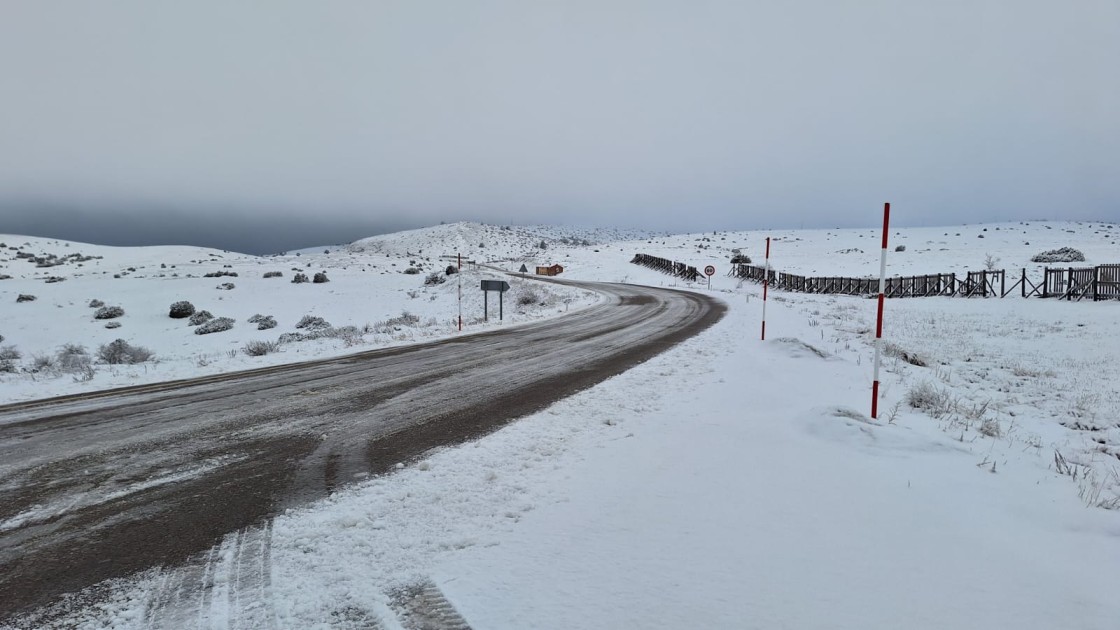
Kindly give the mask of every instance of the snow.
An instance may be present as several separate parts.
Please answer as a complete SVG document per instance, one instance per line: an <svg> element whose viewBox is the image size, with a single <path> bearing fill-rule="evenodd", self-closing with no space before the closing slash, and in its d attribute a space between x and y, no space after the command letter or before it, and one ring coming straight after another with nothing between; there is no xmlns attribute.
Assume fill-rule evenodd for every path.
<svg viewBox="0 0 1120 630"><path fill-rule="evenodd" d="M263 614L279 627L359 627L362 618L399 628L399 592L415 584L434 584L473 628L898 628L1114 628L1120 615L1120 509L1106 509L1120 494L1120 382L1115 304L1031 299L920 298L888 300L885 339L927 365L887 358L879 421L869 417L874 301L850 297L770 293L767 342L759 342L760 287L725 277L729 249L761 244L767 233L717 233L549 246L549 261L565 265L565 277L662 285L686 284L626 262L638 251L719 269L710 291L730 304L728 316L718 325L633 369L474 442L440 450L387 476L369 479L273 520L270 531L233 533L203 561L215 591L190 617L203 627L232 627ZM1091 264L1118 262L1114 224L1032 223L899 230L908 251L888 256L891 274L950 272L982 268L986 252L1029 271L1031 254L1069 244L1084 251ZM868 229L776 232L775 267L800 273L870 273L878 269L877 241ZM62 618L59 627L145 627L163 586L188 569L158 568L112 584L107 599ZM387 315L412 306L403 274L357 275L346 291L378 291ZM247 547L268 540L268 586L251 593L232 578ZM401 236L410 242L345 255L406 256L461 225ZM928 413L907 406L907 393L924 383L945 394L943 408ZM512 238L494 258L507 268L542 256ZM355 320L356 298L342 298L316 312L336 324ZM7 399L16 399L26 374L0 382ZM544 227L523 237L530 245ZM835 254L856 247L864 254Z"/></svg>

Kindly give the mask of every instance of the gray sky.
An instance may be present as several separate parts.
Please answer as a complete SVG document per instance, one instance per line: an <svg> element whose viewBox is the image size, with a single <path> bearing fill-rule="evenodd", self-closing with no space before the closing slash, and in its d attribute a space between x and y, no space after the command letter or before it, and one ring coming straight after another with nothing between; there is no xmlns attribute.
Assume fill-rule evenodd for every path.
<svg viewBox="0 0 1120 630"><path fill-rule="evenodd" d="M377 231L459 220L621 226L670 231L875 225L883 201L891 201L897 226L1036 218L1120 221L1120 0L966 0L621 1L445 0L290 2L4 0L0 16L0 230L109 242L187 242L258 251L351 240Z"/></svg>

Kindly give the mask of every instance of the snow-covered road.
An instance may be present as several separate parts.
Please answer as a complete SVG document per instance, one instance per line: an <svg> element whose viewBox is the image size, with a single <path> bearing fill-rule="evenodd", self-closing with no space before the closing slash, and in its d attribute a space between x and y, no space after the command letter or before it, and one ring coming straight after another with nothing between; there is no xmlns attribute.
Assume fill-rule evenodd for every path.
<svg viewBox="0 0 1120 630"><path fill-rule="evenodd" d="M726 307L712 298L668 289L572 282L607 296L603 303L556 320L425 344L363 353L337 359L267 369L163 387L147 386L106 395L0 408L0 594L2 617L104 580L155 565L181 561L219 541L224 534L261 522L276 511L327 495L347 483L378 473L433 447L472 438L616 374L709 327L723 316Z"/></svg>

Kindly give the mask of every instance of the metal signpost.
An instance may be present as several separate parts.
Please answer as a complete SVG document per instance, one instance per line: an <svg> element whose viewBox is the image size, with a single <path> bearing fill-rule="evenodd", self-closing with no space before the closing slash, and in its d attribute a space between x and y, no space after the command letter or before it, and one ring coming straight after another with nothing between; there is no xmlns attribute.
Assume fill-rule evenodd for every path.
<svg viewBox="0 0 1120 630"><path fill-rule="evenodd" d="M499 292L500 302L500 320L504 319L504 292L510 288L508 282L496 280L481 280L481 289L484 293L484 321L488 321L488 301L487 296L490 291L495 291Z"/></svg>
<svg viewBox="0 0 1120 630"><path fill-rule="evenodd" d="M710 291L711 285L711 276L715 274L715 267L711 265L707 265L704 269L704 272L708 278L708 288Z"/></svg>
<svg viewBox="0 0 1120 630"><path fill-rule="evenodd" d="M457 261L458 293L458 330L462 332L462 260L461 253L454 255L446 255L438 257L441 259ZM468 264L473 264L474 260L467 260Z"/></svg>

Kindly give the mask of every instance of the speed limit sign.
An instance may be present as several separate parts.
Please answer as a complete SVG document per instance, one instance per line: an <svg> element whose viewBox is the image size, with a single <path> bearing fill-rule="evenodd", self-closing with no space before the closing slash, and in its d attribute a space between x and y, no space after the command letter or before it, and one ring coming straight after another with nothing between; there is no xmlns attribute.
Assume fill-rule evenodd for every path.
<svg viewBox="0 0 1120 630"><path fill-rule="evenodd" d="M704 269L704 273L708 276L711 276L715 274L715 267L711 265L707 265Z"/></svg>

